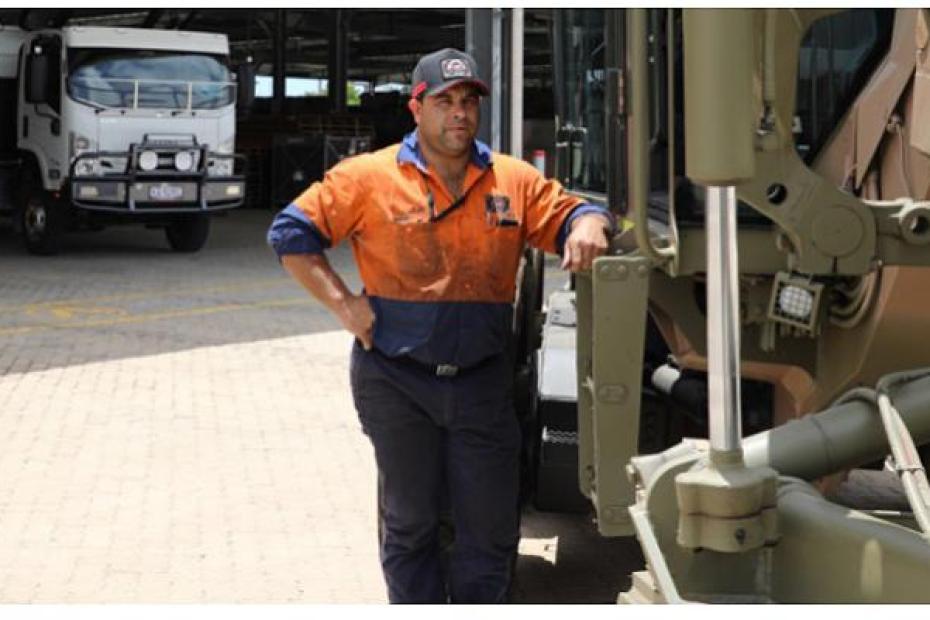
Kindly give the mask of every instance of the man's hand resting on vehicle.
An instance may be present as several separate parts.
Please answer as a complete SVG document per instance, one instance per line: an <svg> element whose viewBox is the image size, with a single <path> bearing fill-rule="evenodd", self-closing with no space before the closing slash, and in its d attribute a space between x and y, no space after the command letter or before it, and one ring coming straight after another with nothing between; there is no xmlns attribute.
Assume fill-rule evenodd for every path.
<svg viewBox="0 0 930 620"><path fill-rule="evenodd" d="M590 269L595 258L605 254L608 248L608 242L606 230L609 224L605 218L596 214L588 214L580 217L572 223L572 229L565 242L561 268L576 272Z"/></svg>

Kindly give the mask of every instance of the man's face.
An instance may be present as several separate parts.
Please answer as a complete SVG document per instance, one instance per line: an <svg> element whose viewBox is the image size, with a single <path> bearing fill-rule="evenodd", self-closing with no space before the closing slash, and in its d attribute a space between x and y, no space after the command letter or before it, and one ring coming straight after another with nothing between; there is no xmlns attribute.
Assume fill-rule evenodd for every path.
<svg viewBox="0 0 930 620"><path fill-rule="evenodd" d="M423 97L422 100L411 99L409 107L418 126L420 139L432 150L442 156L457 157L469 151L478 129L480 96L474 86L466 84L451 87L437 94Z"/></svg>

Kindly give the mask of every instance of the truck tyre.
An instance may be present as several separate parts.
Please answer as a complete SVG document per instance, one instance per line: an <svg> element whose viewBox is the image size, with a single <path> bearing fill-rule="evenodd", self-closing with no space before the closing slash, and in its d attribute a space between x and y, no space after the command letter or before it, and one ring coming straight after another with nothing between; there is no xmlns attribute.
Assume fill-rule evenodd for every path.
<svg viewBox="0 0 930 620"><path fill-rule="evenodd" d="M24 179L22 201L19 210L20 224L25 246L28 252L38 255L53 255L59 253L65 214L61 205L52 200L46 191L42 188L34 174L30 174Z"/></svg>
<svg viewBox="0 0 930 620"><path fill-rule="evenodd" d="M210 221L207 215L198 214L189 216L182 216L173 220L165 229L167 239L172 249L177 252L198 252L204 245L209 234Z"/></svg>
<svg viewBox="0 0 930 620"><path fill-rule="evenodd" d="M542 309L542 300L544 288L544 269L545 258L542 251L532 248L525 248L519 269L517 295L514 305L513 335L515 361L518 367L527 364L529 359L533 356L540 343L540 330L536 320Z"/></svg>

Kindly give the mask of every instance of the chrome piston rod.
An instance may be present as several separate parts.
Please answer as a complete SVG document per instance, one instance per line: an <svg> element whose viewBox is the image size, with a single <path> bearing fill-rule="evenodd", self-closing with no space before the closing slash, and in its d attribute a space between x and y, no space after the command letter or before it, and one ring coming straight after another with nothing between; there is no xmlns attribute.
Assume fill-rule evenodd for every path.
<svg viewBox="0 0 930 620"><path fill-rule="evenodd" d="M740 376L739 296L735 187L708 186L706 202L707 256L707 319L709 434L711 449L718 452L736 452L741 449Z"/></svg>

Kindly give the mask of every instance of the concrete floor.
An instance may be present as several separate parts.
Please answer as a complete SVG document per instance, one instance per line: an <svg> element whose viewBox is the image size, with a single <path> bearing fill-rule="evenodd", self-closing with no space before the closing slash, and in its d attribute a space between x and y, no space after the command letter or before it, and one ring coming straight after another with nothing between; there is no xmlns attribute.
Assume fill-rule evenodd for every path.
<svg viewBox="0 0 930 620"><path fill-rule="evenodd" d="M378 603L386 600L375 547L374 469L370 446L360 431L347 389L347 362L350 339L330 316L285 276L263 238L272 213L242 210L217 219L205 250L189 256L170 252L161 232L131 226L69 237L62 255L44 258L27 255L9 229L0 232L0 603L50 602ZM589 517L526 512L514 596L519 603L611 603L643 561L635 541L600 538ZM352 287L359 285L348 251L335 250L330 258Z"/></svg>

